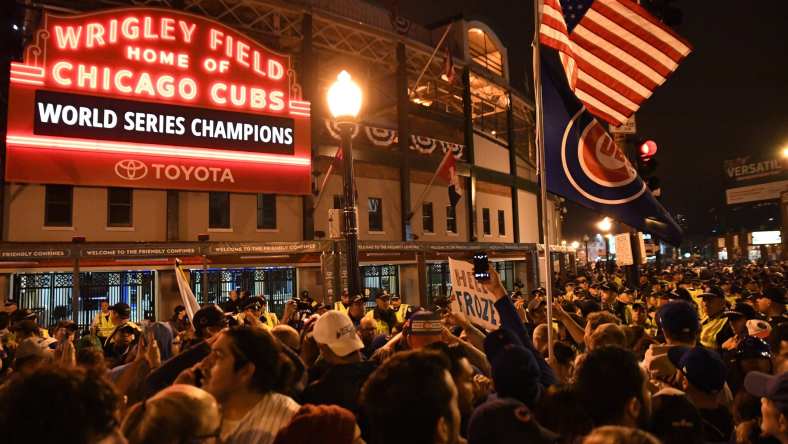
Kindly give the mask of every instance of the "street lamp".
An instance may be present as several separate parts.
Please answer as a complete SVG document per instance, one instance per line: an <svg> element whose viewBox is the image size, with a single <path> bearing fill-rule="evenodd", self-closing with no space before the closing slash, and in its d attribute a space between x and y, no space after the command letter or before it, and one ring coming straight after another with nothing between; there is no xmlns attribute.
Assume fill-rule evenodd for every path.
<svg viewBox="0 0 788 444"><path fill-rule="evenodd" d="M601 231L605 233L609 232L610 231L612 227L612 223L610 219L611 218L605 217L597 223L597 228Z"/></svg>
<svg viewBox="0 0 788 444"><path fill-rule="evenodd" d="M577 250L579 247L579 243L578 241L574 241L570 244L573 249Z"/></svg>
<svg viewBox="0 0 788 444"><path fill-rule="evenodd" d="M327 94L328 107L339 128L343 159L343 183L345 232L347 259L348 290L351 297L360 294L361 288L358 254L358 229L356 217L356 209L352 151L352 135L362 103L362 93L360 88L351 78L350 74L343 70L338 74L337 79L330 87Z"/></svg>
<svg viewBox="0 0 788 444"><path fill-rule="evenodd" d="M610 271L609 243L611 235L609 233L612 227L612 222L609 217L605 217L596 224L598 229L604 233L605 239L605 254L606 252L605 261L606 261L605 265L607 270Z"/></svg>

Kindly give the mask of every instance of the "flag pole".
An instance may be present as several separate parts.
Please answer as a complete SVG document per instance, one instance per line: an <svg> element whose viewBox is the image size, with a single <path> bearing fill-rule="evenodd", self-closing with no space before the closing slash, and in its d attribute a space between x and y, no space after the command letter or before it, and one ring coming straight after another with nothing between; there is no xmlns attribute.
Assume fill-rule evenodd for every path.
<svg viewBox="0 0 788 444"><path fill-rule="evenodd" d="M447 27L441 38L438 43L435 47L430 56L428 60L417 78L412 91L413 92L408 95L415 94L421 80L440 47L441 47L449 32L452 26L451 22Z"/></svg>
<svg viewBox="0 0 788 444"><path fill-rule="evenodd" d="M546 278L545 282L548 334L548 358L553 358L553 330L552 326L553 312L553 282L552 263L550 249L549 223L550 215L548 208L544 135L541 72L540 45L539 38L543 5L543 0L534 0L534 31L532 48L535 108L535 126L537 149L538 174L540 195L539 221L542 227L542 237L541 241L544 246L545 264L545 272Z"/></svg>
<svg viewBox="0 0 788 444"><path fill-rule="evenodd" d="M423 190L421 194L412 207L409 212L407 216L406 221L410 221L415 214L416 209L420 206L434 182L437 176L442 169L449 156L453 154L449 148L439 164L438 168L436 169L427 185Z"/></svg>
<svg viewBox="0 0 788 444"><path fill-rule="evenodd" d="M325 176L318 190L318 194L315 199L313 206L313 210L317 208L320 202L325 188L334 168L334 164L336 159L336 155L332 159L328 168Z"/></svg>

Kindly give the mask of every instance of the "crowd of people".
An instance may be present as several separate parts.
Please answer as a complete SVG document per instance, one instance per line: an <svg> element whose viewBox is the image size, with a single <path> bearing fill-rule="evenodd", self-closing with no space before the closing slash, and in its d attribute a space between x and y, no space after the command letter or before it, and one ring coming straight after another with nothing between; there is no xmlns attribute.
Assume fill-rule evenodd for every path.
<svg viewBox="0 0 788 444"><path fill-rule="evenodd" d="M345 293L334 303L322 303L305 293L286 304L281 318L269 310L265 295L254 296L237 288L224 303L204 305L190 319L181 305L167 322L131 322L129 305L103 303L92 325L84 332L71 320L43 329L34 313L9 301L0 315L0 442L135 443L377 443L634 443L788 443L788 316L786 312L786 265L697 262L643 270L636 282L627 282L621 270L583 272L557 281L552 301L553 322L548 325L546 292L540 287L526 292L521 284L508 292L493 269L490 279L478 283L494 300L501 328L488 332L453 308L449 297L422 308L406 304L396 295L374 294L375 308L366 310L367 297Z"/></svg>

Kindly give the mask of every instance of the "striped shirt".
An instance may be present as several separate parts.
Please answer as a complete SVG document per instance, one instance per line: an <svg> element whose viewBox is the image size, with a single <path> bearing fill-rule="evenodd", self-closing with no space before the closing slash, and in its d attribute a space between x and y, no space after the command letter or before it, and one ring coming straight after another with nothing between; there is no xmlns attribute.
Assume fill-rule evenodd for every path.
<svg viewBox="0 0 788 444"><path fill-rule="evenodd" d="M272 392L267 394L236 424L225 423L222 432L222 441L228 444L271 444L280 430L288 424L301 406L288 396Z"/></svg>

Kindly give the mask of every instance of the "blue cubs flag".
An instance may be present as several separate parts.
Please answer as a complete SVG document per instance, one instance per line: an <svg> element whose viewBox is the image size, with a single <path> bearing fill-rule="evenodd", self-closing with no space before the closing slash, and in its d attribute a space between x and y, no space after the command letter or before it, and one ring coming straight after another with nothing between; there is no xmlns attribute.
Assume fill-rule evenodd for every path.
<svg viewBox="0 0 788 444"><path fill-rule="evenodd" d="M666 210L653 196L645 183L607 132L604 125L593 116L569 88L559 56L554 50L542 46L542 61L541 65L543 104L545 159L547 189L553 193L610 216L642 231L651 233L672 244L677 245L681 242L681 230Z"/></svg>

